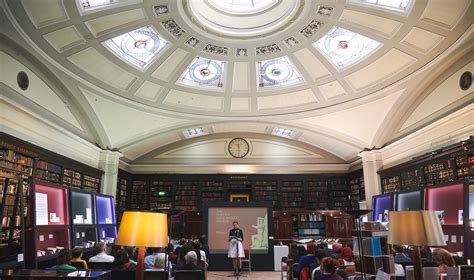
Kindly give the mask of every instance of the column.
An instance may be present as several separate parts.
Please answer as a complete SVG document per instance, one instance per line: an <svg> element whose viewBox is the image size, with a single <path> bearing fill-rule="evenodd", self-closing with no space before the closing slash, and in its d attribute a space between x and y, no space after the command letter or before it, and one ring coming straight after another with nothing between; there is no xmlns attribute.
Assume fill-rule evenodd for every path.
<svg viewBox="0 0 474 280"><path fill-rule="evenodd" d="M381 182L379 174L377 172L383 165L381 154L379 151L364 151L358 154L362 159L363 170L365 187L366 203L367 209L372 209L372 197L375 195L381 194Z"/></svg>
<svg viewBox="0 0 474 280"><path fill-rule="evenodd" d="M99 164L99 168L105 173L102 175L101 186L101 193L109 195L116 196L117 180L118 171L119 165L119 160L122 155L121 153L107 150L100 151Z"/></svg>

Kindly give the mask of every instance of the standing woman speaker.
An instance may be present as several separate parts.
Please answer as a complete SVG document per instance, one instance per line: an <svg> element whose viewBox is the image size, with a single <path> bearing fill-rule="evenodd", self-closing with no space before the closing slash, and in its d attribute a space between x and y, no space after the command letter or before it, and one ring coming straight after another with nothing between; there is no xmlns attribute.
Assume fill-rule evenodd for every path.
<svg viewBox="0 0 474 280"><path fill-rule="evenodd" d="M243 231L239 227L238 221L233 221L233 228L229 232L229 245L228 258L231 258L233 266L234 272L234 276L240 276L241 258L245 257L244 249L242 243L244 239L243 235Z"/></svg>

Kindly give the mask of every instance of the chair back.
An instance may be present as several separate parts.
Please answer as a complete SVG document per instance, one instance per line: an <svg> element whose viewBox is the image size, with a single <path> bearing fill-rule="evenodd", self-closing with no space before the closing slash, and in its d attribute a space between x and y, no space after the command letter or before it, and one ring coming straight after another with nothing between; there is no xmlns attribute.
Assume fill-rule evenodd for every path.
<svg viewBox="0 0 474 280"><path fill-rule="evenodd" d="M124 271L126 270L112 270L111 275L111 280L135 280L136 278L136 271L134 270Z"/></svg>
<svg viewBox="0 0 474 280"><path fill-rule="evenodd" d="M144 274L144 280L168 280L169 278L169 273L164 271L145 271Z"/></svg>
<svg viewBox="0 0 474 280"><path fill-rule="evenodd" d="M70 262L70 265L74 267L75 267L80 270L81 269L86 269L84 262Z"/></svg>
<svg viewBox="0 0 474 280"><path fill-rule="evenodd" d="M88 265L89 269L104 270L111 270L112 264L112 262L89 262Z"/></svg>
<svg viewBox="0 0 474 280"><path fill-rule="evenodd" d="M174 275L174 279L177 280L204 280L203 274L201 270L175 270Z"/></svg>

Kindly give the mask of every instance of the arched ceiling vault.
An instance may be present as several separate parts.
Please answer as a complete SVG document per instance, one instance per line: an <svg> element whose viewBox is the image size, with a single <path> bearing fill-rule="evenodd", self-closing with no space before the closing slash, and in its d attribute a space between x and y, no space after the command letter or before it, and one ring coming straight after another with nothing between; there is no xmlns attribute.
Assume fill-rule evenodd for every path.
<svg viewBox="0 0 474 280"><path fill-rule="evenodd" d="M120 150L129 164L157 164L168 162L181 151L195 151L197 146L207 149L226 143L230 137L248 138L266 152L278 142L287 149L279 152L301 149L325 156L313 162L352 163L363 149L379 148L469 103L473 93L462 93L450 103L431 112L424 109L452 77L465 67L473 67L463 61L472 61L472 1L404 1L408 5L403 8L375 6L364 0L278 1L263 1L260 8L224 6L211 0L116 0L104 5L94 6L95 1L38 0L2 0L0 5L4 23L0 28L0 50L13 59L11 64L27 67L56 94L77 120L82 130L53 117L55 112L46 106L32 107L73 133L105 149ZM204 152L196 163L239 162L228 158L206 159ZM12 91L1 90L13 101L17 90L10 81L4 80L2 84ZM185 138L186 129L205 129L205 136ZM272 156L246 158L250 164L268 164ZM277 128L293 130L292 136L287 138L274 135ZM308 162L317 158L301 160L296 154L291 158L282 156L288 162ZM24 93L21 103L38 105ZM218 19L220 26L213 26L210 18Z"/></svg>

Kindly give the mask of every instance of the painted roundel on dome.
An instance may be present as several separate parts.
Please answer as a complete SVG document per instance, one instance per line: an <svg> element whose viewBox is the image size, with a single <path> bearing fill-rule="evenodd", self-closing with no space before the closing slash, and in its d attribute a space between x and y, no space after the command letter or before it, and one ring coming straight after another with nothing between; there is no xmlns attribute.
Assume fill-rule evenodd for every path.
<svg viewBox="0 0 474 280"><path fill-rule="evenodd" d="M301 76L298 72L295 67L290 61L287 57L281 57L279 58L263 61L258 62L259 74L259 86L262 87L272 86L287 85L299 82L303 80Z"/></svg>
<svg viewBox="0 0 474 280"><path fill-rule="evenodd" d="M200 57L196 57L193 61L184 72L181 76L178 82L189 85L199 86L203 85L213 87L222 87L223 85L224 62Z"/></svg>
<svg viewBox="0 0 474 280"><path fill-rule="evenodd" d="M169 43L161 38L157 32L152 27L148 26L134 30L113 38L104 42L105 45L117 55L128 62L142 69L146 68L157 56L157 54Z"/></svg>

